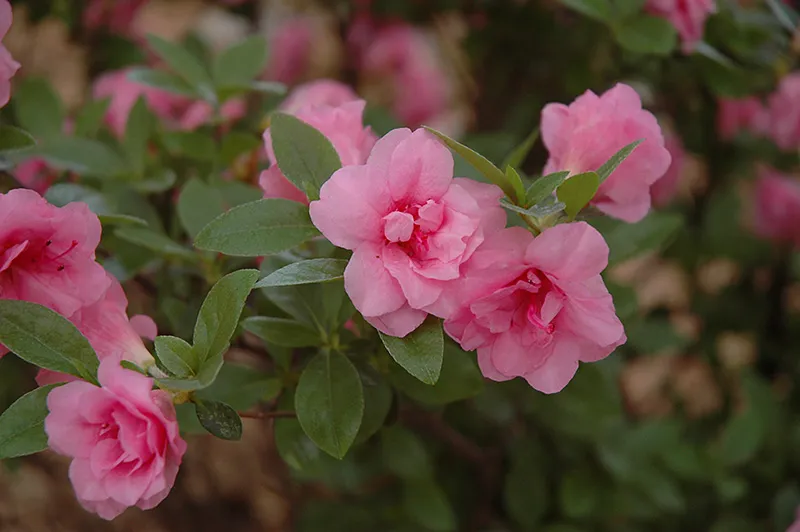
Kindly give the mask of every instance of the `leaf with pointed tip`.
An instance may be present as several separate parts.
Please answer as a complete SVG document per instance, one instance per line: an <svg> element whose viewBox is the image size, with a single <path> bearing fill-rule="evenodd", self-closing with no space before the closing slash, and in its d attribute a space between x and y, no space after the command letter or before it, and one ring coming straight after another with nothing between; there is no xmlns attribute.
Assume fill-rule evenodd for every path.
<svg viewBox="0 0 800 532"><path fill-rule="evenodd" d="M617 168L634 150L638 146L646 139L639 139L625 146L616 153L597 170L596 172L600 179L600 183L604 182Z"/></svg>
<svg viewBox="0 0 800 532"><path fill-rule="evenodd" d="M348 261L341 259L320 258L295 262L281 268L264 277L254 287L259 288L313 284L342 279Z"/></svg>
<svg viewBox="0 0 800 532"><path fill-rule="evenodd" d="M425 322L412 332L402 338L392 337L379 332L380 337L388 352L396 362L412 375L424 383L431 385L435 384L438 380L442 368L444 344L441 320L429 315Z"/></svg>
<svg viewBox="0 0 800 532"><path fill-rule="evenodd" d="M588 172L580 174L573 175L557 188L557 197L565 206L565 212L572 221L577 215L591 200L597 191L600 181L598 174L594 172Z"/></svg>
<svg viewBox="0 0 800 532"><path fill-rule="evenodd" d="M49 392L61 384L51 384L32 390L18 399L5 410L0 417L0 459L4 459L34 454L47 448L47 435L44 430L44 421L48 413L46 400Z"/></svg>

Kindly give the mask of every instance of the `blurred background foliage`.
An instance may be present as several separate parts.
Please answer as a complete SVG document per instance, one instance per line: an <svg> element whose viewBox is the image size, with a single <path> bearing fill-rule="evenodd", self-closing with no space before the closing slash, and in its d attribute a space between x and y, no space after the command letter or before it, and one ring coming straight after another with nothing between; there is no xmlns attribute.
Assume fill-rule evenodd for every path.
<svg viewBox="0 0 800 532"><path fill-rule="evenodd" d="M619 81L633 85L670 135L680 139L687 153L675 199L636 225L590 216L611 247L611 264L605 275L630 340L604 362L583 366L564 392L547 397L518 382L484 382L472 358L448 344L440 383L431 387L414 380L385 356L359 367L367 403L362 441L340 462L323 453L307 439L294 418L247 419L244 442L232 445L196 435L173 495L151 515L133 511L111 524L83 514L69 496L63 462L50 455L6 463L0 520L3 530L300 530L458 530L784 532L800 503L800 397L797 386L800 334L800 254L753 237L751 217L753 178L760 163L790 172L798 167L797 150L784 151L746 132L724 141L718 130L718 99L770 95L782 77L795 70L799 49L793 8L776 0L719 0L705 27L704 41L690 54L681 53L674 30L642 14L641 0L375 0L369 7L376 18L405 20L428 31L450 86L448 132L499 165L538 125L540 109L548 102L568 102L589 88L600 93ZM254 32L267 37L285 21L300 15L316 19L309 60L289 85L321 77L344 79L372 101L367 121L381 134L398 125L385 91L352 63L345 40L364 2L256 1L230 6L197 0L152 0L139 11L130 32L84 27L85 1L14 0L15 23L4 43L21 64L11 105L1 111L2 121L19 124L45 140L37 156L46 160L47 199L58 205L80 198L108 220L100 251L105 266L124 281L133 312L154 315L161 333L189 337L196 312L211 283L245 262L231 257L221 262L196 260L186 242L218 212L262 196L256 184L264 119L282 97L267 92L248 97L248 112L224 132L213 123L191 132L168 129L142 107L140 142L120 140L101 125L104 102L90 97L92 83L101 73L151 61L142 36L149 32L183 44L202 59ZM241 409L270 400L289 410L297 372L291 350L246 334L228 355L229 364L211 394ZM283 316L330 310L331 295L318 286L258 294L250 314ZM14 356L0 359L0 399L6 405L32 386L32 372ZM538 142L520 168L529 176L539 175L547 154ZM297 257L271 257L261 265L265 273ZM0 177L1 188L16 186L13 170ZM458 159L457 174L474 175L473 169ZM268 65L282 52L271 45ZM323 303L297 310L297 301Z"/></svg>

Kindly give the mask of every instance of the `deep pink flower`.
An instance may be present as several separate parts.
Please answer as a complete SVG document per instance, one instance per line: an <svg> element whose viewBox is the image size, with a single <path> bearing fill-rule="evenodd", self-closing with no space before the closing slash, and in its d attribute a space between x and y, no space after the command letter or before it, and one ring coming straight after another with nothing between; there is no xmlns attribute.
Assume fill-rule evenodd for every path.
<svg viewBox="0 0 800 532"><path fill-rule="evenodd" d="M329 139L338 153L343 166L364 164L377 139L370 128L363 125L363 114L366 103L362 100L354 100L335 106L313 103L296 109L291 114L317 129ZM271 166L260 174L259 182L266 198L283 198L308 204L307 196L291 183L283 174L278 166L272 145L270 128L263 133L266 150ZM299 105L300 101L294 100L294 105Z"/></svg>
<svg viewBox="0 0 800 532"><path fill-rule="evenodd" d="M543 141L549 153L544 173L567 170L574 174L596 170L623 147L639 139L645 139L601 186L591 203L610 216L629 222L639 221L648 213L651 203L650 188L668 169L671 157L665 146L661 129L653 115L641 107L641 101L637 93L628 85L618 84L600 96L588 90L568 106L555 103L547 104L542 112L541 128Z"/></svg>
<svg viewBox="0 0 800 532"><path fill-rule="evenodd" d="M682 40L682 48L684 53L691 54L697 43L702 40L706 20L708 16L716 11L714 0L648 0L646 6L647 11L656 16L666 19L674 26Z"/></svg>
<svg viewBox="0 0 800 532"><path fill-rule="evenodd" d="M80 310L96 302L103 296L110 285L106 272L95 260L95 251L100 239L101 227L97 218L84 203L72 203L60 208L49 204L34 191L23 189L15 189L0 195L0 299L25 300L43 305L68 318Z"/></svg>
<svg viewBox="0 0 800 532"><path fill-rule="evenodd" d="M498 202L502 194L499 188L463 178L453 178L453 159L451 153L431 135L423 130L395 129L377 142L366 164L342 167L321 187L320 200L310 203L312 221L333 244L354 251L345 273L345 289L356 307L372 325L387 334L403 337L420 325L428 312L445 318L453 309L452 292L444 289L450 282L460 277L462 264L471 257L476 247L504 226L506 217Z"/></svg>
<svg viewBox="0 0 800 532"><path fill-rule="evenodd" d="M665 138L665 146L669 152L671 157L671 163L665 174L652 185L651 190L651 195L653 204L658 207L663 207L670 203L677 194L681 176L686 162L686 153L679 137L675 135L667 135Z"/></svg>
<svg viewBox="0 0 800 532"><path fill-rule="evenodd" d="M755 189L754 210L754 219L756 232L761 236L778 242L792 244L796 247L800 247L800 180L783 174L769 167L760 167Z"/></svg>
<svg viewBox="0 0 800 532"><path fill-rule="evenodd" d="M478 248L464 269L463 279L457 287L464 306L445 322L445 330L468 351L477 349L479 365L484 376L499 382L522 376L534 388L545 393L557 393L572 379L580 362L593 362L604 358L627 340L623 328L616 315L612 299L599 275L607 264L608 248L601 235L585 222L560 225L547 229L536 238L522 228L510 228L494 235Z"/></svg>
<svg viewBox="0 0 800 532"><path fill-rule="evenodd" d="M146 0L90 0L83 13L83 23L86 28L92 30L97 30L101 28L107 29L109 33L127 36L131 35L131 26L139 9L148 2Z"/></svg>
<svg viewBox="0 0 800 532"><path fill-rule="evenodd" d="M210 122L213 117L213 109L209 103L201 100L195 100L141 84L127 78L129 69L104 73L94 83L93 92L94 99L110 97L110 103L105 116L105 121L117 136L123 136L130 112L140 96L144 97L150 110L170 127L183 130L192 130ZM233 122L246 114L246 103L240 99L232 99L222 105L220 114L226 122Z"/></svg>
<svg viewBox="0 0 800 532"><path fill-rule="evenodd" d="M449 78L433 41L423 30L407 24L391 24L371 32L359 32L370 37L351 38L351 42L355 42L361 47L357 52L360 57L359 66L362 76L369 80L385 79L391 89L392 111L407 126L415 128L427 123L431 123L448 111L451 90Z"/></svg>
<svg viewBox="0 0 800 532"><path fill-rule="evenodd" d="M740 99L720 99L718 103L717 126L720 136L727 140L734 138L741 131L747 131L759 135L766 133L769 120L768 111L759 99L752 97Z"/></svg>
<svg viewBox="0 0 800 532"><path fill-rule="evenodd" d="M800 145L800 73L793 73L783 78L774 93L768 98L767 134L779 148L786 150L796 150Z"/></svg>
<svg viewBox="0 0 800 532"><path fill-rule="evenodd" d="M174 408L168 392L153 389L153 380L134 371L123 369L117 360L109 358L101 362L98 376L101 388L83 381L74 381L52 390L46 399L49 413L44 422L50 448L58 453L72 458L69 475L79 501L86 509L109 521L133 505L145 510L155 507L166 497L173 485L187 445L180 436Z"/></svg>
<svg viewBox="0 0 800 532"><path fill-rule="evenodd" d="M0 43L0 107L5 106L9 102L11 89L10 80L20 67L19 63L15 61L6 48ZM11 27L13 18L12 9L8 0L0 0L0 42L3 39Z"/></svg>

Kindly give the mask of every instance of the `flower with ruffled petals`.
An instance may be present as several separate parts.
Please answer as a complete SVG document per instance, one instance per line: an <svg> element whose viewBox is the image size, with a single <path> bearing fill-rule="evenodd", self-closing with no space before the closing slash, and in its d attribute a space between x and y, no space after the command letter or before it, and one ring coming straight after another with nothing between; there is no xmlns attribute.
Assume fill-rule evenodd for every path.
<svg viewBox="0 0 800 532"><path fill-rule="evenodd" d="M714 0L647 0L646 9L653 15L666 19L675 27L682 41L683 53L690 54L702 39L706 20L716 9Z"/></svg>

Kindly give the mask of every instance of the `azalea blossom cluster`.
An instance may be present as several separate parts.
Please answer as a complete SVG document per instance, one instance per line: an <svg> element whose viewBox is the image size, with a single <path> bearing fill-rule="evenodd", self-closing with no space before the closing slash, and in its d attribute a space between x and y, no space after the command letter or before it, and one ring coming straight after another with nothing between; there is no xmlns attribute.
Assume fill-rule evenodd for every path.
<svg viewBox="0 0 800 532"><path fill-rule="evenodd" d="M499 202L504 193L497 186L453 176L453 158L448 149L426 130L395 129L377 141L361 120L364 103L332 81L299 88L282 107L327 135L344 164L321 188L320 199L310 203L311 220L331 243L354 252L344 273L346 292L365 319L385 335L404 337L414 331L430 314L444 319L445 331L468 351L476 350L483 375L496 381L522 377L540 391L551 393L561 390L573 376L580 361L591 362L604 358L627 339L600 274L607 264L608 248L601 235L585 222L564 223L544 229L538 236L518 227L506 228L506 214ZM642 109L638 94L622 83L599 96L589 91L570 105L550 104L542 112L542 135L550 156L544 173L566 170L574 174L596 169L621 148L638 139L646 139L600 188L592 201L598 209L630 223L644 218L651 206L651 187L665 174L672 160L654 115ZM280 197L305 203L309 200L273 166L262 174L261 183L267 197ZM269 129L263 137L271 154Z"/></svg>

